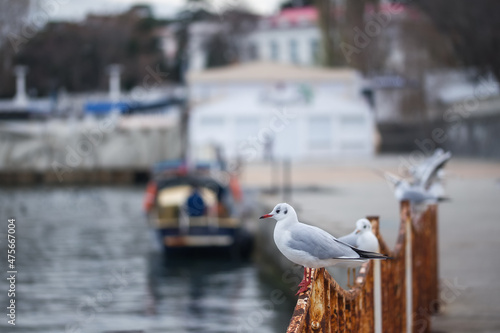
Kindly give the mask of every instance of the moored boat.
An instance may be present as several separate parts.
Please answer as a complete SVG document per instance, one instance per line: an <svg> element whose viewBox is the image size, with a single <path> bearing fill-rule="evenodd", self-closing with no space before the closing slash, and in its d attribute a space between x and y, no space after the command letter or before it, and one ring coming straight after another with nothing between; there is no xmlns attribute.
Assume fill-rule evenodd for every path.
<svg viewBox="0 0 500 333"><path fill-rule="evenodd" d="M153 173L153 178L148 185L144 203L149 225L153 229L157 243L167 254L175 255L194 254L211 255L228 254L234 257L245 258L249 256L252 248L252 236L244 227L238 208L242 200L242 192L238 185L236 176L217 170L209 163L199 163L188 169L183 161L165 161L154 166Z"/></svg>

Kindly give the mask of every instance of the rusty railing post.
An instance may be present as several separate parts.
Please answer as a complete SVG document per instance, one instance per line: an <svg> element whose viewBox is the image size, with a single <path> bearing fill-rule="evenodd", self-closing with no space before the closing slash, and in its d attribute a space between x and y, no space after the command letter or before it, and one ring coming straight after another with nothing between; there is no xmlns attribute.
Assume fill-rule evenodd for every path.
<svg viewBox="0 0 500 333"><path fill-rule="evenodd" d="M325 268L321 268L317 270L316 277L313 282L311 293L311 299L314 300L311 304L309 311L309 326L313 332L322 333L329 333L330 329L329 312L327 308L327 291L328 289L325 284L329 282L325 278Z"/></svg>
<svg viewBox="0 0 500 333"><path fill-rule="evenodd" d="M413 260L412 253L412 240L413 236L412 231L412 218L410 210L411 208L409 201L402 201L401 204L401 212L402 218L405 224L406 234L405 259L405 266L406 298L406 333L413 333L413 275L412 264Z"/></svg>
<svg viewBox="0 0 500 333"><path fill-rule="evenodd" d="M372 230L379 240L380 252L390 256L390 260L379 261L375 260L362 266L356 279L355 288L346 291L331 277L325 269L313 270L314 281L310 290L300 295L287 333L323 332L402 332L411 333L415 331L430 332L430 315L439 304L436 304L438 288L437 241L437 223L436 206L432 206L416 221L412 215L410 202L404 201L400 205L401 222L397 242L393 250L389 249L380 233L379 217L367 217L372 224ZM424 243L425 247L418 246Z"/></svg>

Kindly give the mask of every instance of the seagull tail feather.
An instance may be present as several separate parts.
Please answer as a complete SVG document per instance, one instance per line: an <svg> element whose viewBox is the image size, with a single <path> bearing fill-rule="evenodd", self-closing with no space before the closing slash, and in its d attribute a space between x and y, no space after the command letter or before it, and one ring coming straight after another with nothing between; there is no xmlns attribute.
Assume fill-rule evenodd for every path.
<svg viewBox="0 0 500 333"><path fill-rule="evenodd" d="M372 259L379 259L383 260L388 259L393 259L383 254L377 253L376 252L364 251L357 248L352 248L355 252L359 254L361 258Z"/></svg>

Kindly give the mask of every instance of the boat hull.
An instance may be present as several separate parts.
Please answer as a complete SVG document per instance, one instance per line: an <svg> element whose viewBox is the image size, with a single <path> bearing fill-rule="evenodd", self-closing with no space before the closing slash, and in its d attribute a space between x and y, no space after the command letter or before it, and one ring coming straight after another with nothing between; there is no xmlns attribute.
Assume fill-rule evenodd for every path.
<svg viewBox="0 0 500 333"><path fill-rule="evenodd" d="M247 258L250 256L253 245L253 236L245 230L240 228L222 228L200 227L191 227L184 232L177 228L164 228L156 230L157 238L160 246L167 255L174 256L191 256L195 255L200 256L223 256L228 255L232 257Z"/></svg>

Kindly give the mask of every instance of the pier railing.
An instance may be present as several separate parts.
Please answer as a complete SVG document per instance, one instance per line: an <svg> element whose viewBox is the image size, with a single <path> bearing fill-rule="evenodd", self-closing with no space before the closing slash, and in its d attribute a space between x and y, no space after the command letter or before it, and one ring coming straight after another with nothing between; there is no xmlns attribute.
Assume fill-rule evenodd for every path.
<svg viewBox="0 0 500 333"><path fill-rule="evenodd" d="M430 316L438 311L439 305L438 293L437 206L432 204L419 218L412 216L409 202L402 202L401 207L401 221L397 242L393 250L389 249L379 231L379 217L368 217L372 224L373 230L379 240L380 252L388 255L393 259L381 261L371 261L362 266L354 287L349 290L343 289L324 268L313 271L314 280L311 289L299 296L287 333L318 332L430 332Z"/></svg>

